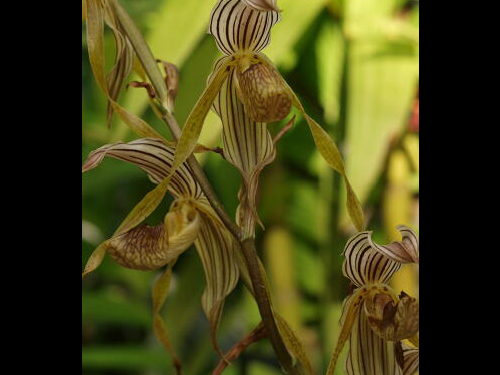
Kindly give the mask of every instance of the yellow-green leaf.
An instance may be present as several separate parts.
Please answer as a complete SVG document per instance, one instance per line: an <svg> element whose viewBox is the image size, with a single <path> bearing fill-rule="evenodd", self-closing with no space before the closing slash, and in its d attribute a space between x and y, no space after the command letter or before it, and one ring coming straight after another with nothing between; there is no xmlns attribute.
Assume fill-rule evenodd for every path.
<svg viewBox="0 0 500 375"><path fill-rule="evenodd" d="M191 112L183 128L181 136L178 142L174 158L174 162L171 170L171 174L175 172L178 167L189 157L195 148L203 125L204 120L217 94L220 90L222 85L228 76L230 70L231 70L230 66L234 64L229 57L223 62L220 66L215 74L213 79L204 91Z"/></svg>
<svg viewBox="0 0 500 375"><path fill-rule="evenodd" d="M172 267L175 261L167 265L165 272L155 284L152 291L154 324L154 332L156 336L172 357L173 363L177 370L177 373L180 374L181 366L180 362L174 352L170 342L165 324L160 314L161 308L166 300L169 289L172 272Z"/></svg>
<svg viewBox="0 0 500 375"><path fill-rule="evenodd" d="M82 277L86 276L88 274L93 271L101 264L106 252L107 243L105 242L104 242L97 247L91 255L86 265L83 274L82 272Z"/></svg>
<svg viewBox="0 0 500 375"><path fill-rule="evenodd" d="M139 224L151 214L161 202L168 189L172 174L166 178L144 197L127 216L113 235L115 237L130 230Z"/></svg>

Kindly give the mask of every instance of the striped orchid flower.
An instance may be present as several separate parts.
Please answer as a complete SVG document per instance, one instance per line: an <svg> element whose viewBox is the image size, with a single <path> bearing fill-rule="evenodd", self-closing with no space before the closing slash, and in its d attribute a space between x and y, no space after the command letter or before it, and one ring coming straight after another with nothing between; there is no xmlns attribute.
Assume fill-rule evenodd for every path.
<svg viewBox="0 0 500 375"><path fill-rule="evenodd" d="M274 144L266 127L267 123L285 119L290 114L292 106L297 107L307 121L317 148L329 165L343 176L347 192L347 209L358 231L364 229L364 220L360 204L347 178L342 158L335 143L316 121L309 117L295 94L285 81L271 61L261 52L270 42L270 30L280 19L280 14L275 0L218 0L211 13L208 31L215 39L218 49L224 54L215 64L207 86L186 121L177 145L172 172L186 160L195 148L207 113L212 106L223 122L224 157L242 172L243 184L240 194L240 216L248 218L251 212L253 219L247 219L245 233L248 237L253 235L252 220L256 220L255 195L257 177L263 166L271 162L274 157Z"/></svg>
<svg viewBox="0 0 500 375"><path fill-rule="evenodd" d="M235 241L210 205L199 185L193 177L190 167L184 163L175 171L168 186L169 191L175 199L162 224L152 227L140 223L150 214L144 209L152 199L151 194L157 194L156 190L151 191L129 215L111 238L103 242L91 255L83 274L88 274L97 268L107 252L119 264L125 267L140 270L156 270L166 265L166 271L153 288L154 316L154 329L158 338L172 355L176 366L180 368L179 362L173 353L159 312L166 298L172 268L178 257L194 243L203 265L206 277L206 288L202 296L202 307L210 323L212 344L220 354L216 340L216 332L221 316L225 298L234 288L239 278L239 268ZM170 173L175 149L158 138L143 138L131 142L106 145L92 152L81 168L83 173L98 166L106 156L131 163L145 171L152 182L159 185Z"/></svg>
<svg viewBox="0 0 500 375"><path fill-rule="evenodd" d="M344 249L343 274L355 285L355 291L345 299L340 323L342 328L337 345L330 362L327 375L333 375L340 351L349 339L349 348L345 365L345 370L348 375L410 375L415 373L419 368L418 356L419 302L402 291L398 297L388 283L391 278L402 266L401 258L409 259L408 254L416 255L418 251L418 239L413 231L406 227L400 226L399 228L403 234L403 241L383 246L375 244L371 238L371 232L363 231L350 238ZM403 340L407 340L417 347L408 346ZM390 248L391 258L386 256Z"/></svg>

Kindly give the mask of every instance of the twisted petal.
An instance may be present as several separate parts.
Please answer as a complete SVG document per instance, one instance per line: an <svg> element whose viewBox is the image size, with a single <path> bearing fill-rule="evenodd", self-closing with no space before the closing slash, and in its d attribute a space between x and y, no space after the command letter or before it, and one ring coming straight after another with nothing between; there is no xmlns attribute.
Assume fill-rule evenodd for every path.
<svg viewBox="0 0 500 375"><path fill-rule="evenodd" d="M158 279L153 288L152 294L153 304L153 310L154 332L157 338L167 350L171 356L178 375L181 373L181 365L179 360L175 354L169 340L166 327L160 313L161 308L165 302L169 289L172 272L172 268L175 260L168 264L163 275Z"/></svg>
<svg viewBox="0 0 500 375"><path fill-rule="evenodd" d="M93 73L98 84L107 97L112 108L127 125L137 134L141 137L153 137L160 138L167 143L151 126L141 119L120 106L115 100L114 96L117 82L113 83L119 77L123 77L124 71L115 73L119 75L113 78L113 74L108 77L112 86L112 92L108 88L108 80L105 74L104 43L104 22L110 22L109 14L107 14L102 1L98 0L86 0L86 30L89 59ZM125 59L127 60L122 67L123 71L128 69L130 51L123 45L127 50ZM118 45L117 50L122 49Z"/></svg>
<svg viewBox="0 0 500 375"><path fill-rule="evenodd" d="M274 69L276 76L280 78L282 87L284 88L293 105L297 107L303 115L309 127L317 148L323 158L328 164L332 168L341 174L343 178L347 193L347 210L355 227L360 231L364 229L364 214L360 203L349 182L342 157L335 142L321 126L305 112L305 110L295 93L281 76L272 63L264 54L260 53L255 57L268 69Z"/></svg>
<svg viewBox="0 0 500 375"><path fill-rule="evenodd" d="M169 175L173 161L174 148L166 145L159 139L151 138L143 138L127 143L118 143L106 145L96 150L91 153L82 167L82 173L98 166L105 156L129 162L139 167L147 173L152 182L159 184ZM168 188L175 197L198 199L203 193L193 177L189 166L184 164L173 174Z"/></svg>
<svg viewBox="0 0 500 375"><path fill-rule="evenodd" d="M218 346L216 339L216 333L220 320L225 298L234 288L239 278L239 271L235 254L238 250L232 237L225 227L217 220L212 219L215 212L208 214L202 215L199 235L195 243L205 271L207 286L202 296L202 307L210 323L212 344L218 353L223 356Z"/></svg>
<svg viewBox="0 0 500 375"><path fill-rule="evenodd" d="M355 235L348 240L343 253L345 257L342 268L344 276L348 277L357 287L372 283L377 283L386 284L395 272L401 268L401 263L397 262L386 257L374 249L371 245L369 240L371 233L366 230Z"/></svg>
<svg viewBox="0 0 500 375"><path fill-rule="evenodd" d="M106 1L104 4L104 19L106 23L112 30L115 42L115 61L114 65L106 78L109 95L112 100L116 101L118 97L124 81L130 74L134 66L135 58L135 54L132 46L129 40L125 35L112 7L110 3ZM108 127L110 124L113 112L113 105L108 101L107 117Z"/></svg>
<svg viewBox="0 0 500 375"><path fill-rule="evenodd" d="M253 51L257 52L262 50L269 44L271 27L280 20L279 12L273 11L262 12L254 9L240 0L219 0L211 12L209 27L207 32L214 36L218 47L220 51L227 55L231 55L238 51Z"/></svg>
<svg viewBox="0 0 500 375"><path fill-rule="evenodd" d="M411 229L402 225L397 226L397 228L402 234L402 241L395 241L387 245L379 245L373 242L370 235L369 242L372 247L392 260L402 263L419 263L419 241L415 232Z"/></svg>
<svg viewBox="0 0 500 375"><path fill-rule="evenodd" d="M344 368L348 375L403 375L403 372L396 359L395 343L384 340L375 335L371 329L367 321L364 309L360 309L352 330L349 341L349 349Z"/></svg>

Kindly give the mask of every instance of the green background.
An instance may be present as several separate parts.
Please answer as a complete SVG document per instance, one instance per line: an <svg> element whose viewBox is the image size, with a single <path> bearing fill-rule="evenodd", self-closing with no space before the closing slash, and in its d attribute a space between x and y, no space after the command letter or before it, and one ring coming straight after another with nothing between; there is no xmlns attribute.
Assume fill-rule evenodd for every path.
<svg viewBox="0 0 500 375"><path fill-rule="evenodd" d="M406 224L418 231L419 141L418 128L419 2L398 0L301 1L279 0L278 5L283 10L282 21L273 28L270 45L263 52L273 60L287 81L301 99L309 115L316 119L335 139L344 156L350 180L363 205L368 222L367 228L374 231L374 238L379 244L399 239L395 225ZM305 122L297 112L297 123L278 143L278 155L275 162L265 168L261 176L259 215L267 230L257 229L257 246L268 271L276 307L304 341L317 372L324 373L338 334L341 303L346 294L348 283L341 273L343 244L355 232L345 213L345 195L339 177L321 160ZM101 267L82 281L82 366L84 375L113 374L175 374L169 357L152 334L151 287L161 272L143 272L121 268L107 257ZM205 34L210 11L216 0L121 0L122 4L142 31L156 57L176 64L180 71L179 92L176 103L176 117L181 125L202 91L214 61L220 56L212 36ZM182 255L175 266L171 289L163 313L173 345L183 364L184 375L210 374L219 359L209 344L209 327L199 303L205 282L200 260L192 247ZM110 236L127 214L154 185L137 167L111 159L82 176L82 270L95 245ZM115 117L110 130L105 125L106 101L93 79L88 59L84 23L82 19L82 162L89 152L107 143L132 140L135 136ZM240 284L227 300L218 337L222 350L227 350L260 321L256 305ZM234 215L241 178L235 168L215 154L206 154L200 159L216 191L230 214ZM265 340L251 346L224 374L272 375L281 373L270 344ZM119 102L132 112L138 114L168 139L166 126L148 109L145 90L132 89L122 92ZM418 270L408 265L393 278L393 287L418 296ZM211 113L206 120L200 142L209 146L221 146L220 121ZM166 214L171 198L167 199L145 222L156 226ZM105 37L107 62L111 68L113 53L113 36L107 29ZM285 122L267 125L273 135ZM336 374L343 374L342 366L338 366Z"/></svg>

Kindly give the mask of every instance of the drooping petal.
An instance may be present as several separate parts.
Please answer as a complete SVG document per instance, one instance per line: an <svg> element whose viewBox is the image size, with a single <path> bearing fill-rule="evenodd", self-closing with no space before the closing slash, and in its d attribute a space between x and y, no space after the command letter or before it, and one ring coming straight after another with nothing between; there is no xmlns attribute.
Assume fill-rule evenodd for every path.
<svg viewBox="0 0 500 375"><path fill-rule="evenodd" d="M357 234L350 238L347 242L343 253L345 257L342 268L344 276L348 277L358 288L367 284L373 284L377 283L386 284L395 272L401 268L401 263L392 260L375 250L370 244L369 240L371 232L365 231Z"/></svg>
<svg viewBox="0 0 500 375"><path fill-rule="evenodd" d="M180 208L167 214L163 224L153 227L145 225L138 226L127 232L121 235L114 237L108 241L108 252L115 261L121 265L128 268L142 270L155 270L173 261L192 244L198 235L200 224L199 212L198 214L193 203L189 201L183 201Z"/></svg>
<svg viewBox="0 0 500 375"><path fill-rule="evenodd" d="M237 246L228 230L217 220L213 219L215 212L209 215L205 214L202 215L199 235L195 243L197 249L205 271L207 285L202 297L202 306L210 325L212 346L222 357L223 355L218 346L216 339L216 333L221 317L225 299L228 294L234 289L239 277L239 271L236 259Z"/></svg>
<svg viewBox="0 0 500 375"><path fill-rule="evenodd" d="M258 52L265 48L269 43L270 39L270 31L273 25L277 23L280 19L279 13L275 11L264 12L253 9L240 0L219 0L211 12L209 27L207 32L214 36L218 47L220 51L227 55L231 55L238 51L253 51Z"/></svg>
<svg viewBox="0 0 500 375"><path fill-rule="evenodd" d="M239 170L242 175L243 183L238 195L240 202L237 214L237 223L245 233L245 237L254 236L255 221L258 221L256 198L260 173L265 166L274 160L276 153L274 145L270 134L266 127L266 124L253 121L247 116L242 103L238 100L235 78L236 73L233 68L228 79L224 84L214 102L214 109L221 119L223 127L223 146L224 157Z"/></svg>
<svg viewBox="0 0 500 375"><path fill-rule="evenodd" d="M165 302L169 289L172 272L172 268L175 261L174 259L170 264L168 264L164 273L156 282L153 288L152 294L153 304L153 311L154 333L157 338L167 350L171 356L178 375L181 373L181 365L179 360L174 352L170 342L165 324L160 313L161 308Z"/></svg>
<svg viewBox="0 0 500 375"><path fill-rule="evenodd" d="M97 83L108 99L111 107L128 126L137 134L141 137L153 137L162 139L167 145L167 141L147 123L118 104L115 100L114 93L110 92L108 88L108 81L105 74L104 43L103 34L104 36L104 20L110 21L109 14L105 14L103 2L99 0L86 0L86 29L89 58L92 70ZM128 62L122 67L128 69Z"/></svg>
<svg viewBox="0 0 500 375"><path fill-rule="evenodd" d="M213 78L204 91L192 110L182 130L181 136L177 143L172 169L170 173L174 173L186 160L191 154L195 148L206 116L216 96L224 82L227 78L234 62L229 57L222 61L213 74Z"/></svg>
<svg viewBox="0 0 500 375"><path fill-rule="evenodd" d="M349 349L344 368L348 375L403 375L403 372L396 359L395 343L381 339L373 333L367 321L364 309L360 309L352 330L349 340Z"/></svg>
<svg viewBox="0 0 500 375"><path fill-rule="evenodd" d="M277 6L276 2L278 1L276 0L242 0L246 5L256 10L263 11L273 11L280 12L280 10Z"/></svg>
<svg viewBox="0 0 500 375"><path fill-rule="evenodd" d="M412 375L419 371L419 348L411 347L402 342L403 356L404 363L403 368L403 375Z"/></svg>
<svg viewBox="0 0 500 375"><path fill-rule="evenodd" d="M343 178L347 193L347 209L352 221L354 225L359 231L364 230L365 225L364 220L364 216L361 204L351 186L346 173L344 163L341 155L336 144L328 134L315 120L308 116L300 101L294 92L281 76L272 63L264 54L260 53L254 56L264 65L276 72L276 77L280 78L282 87L284 87L293 104L300 110L309 126L314 141L318 150L329 166L341 174Z"/></svg>
<svg viewBox="0 0 500 375"><path fill-rule="evenodd" d="M372 241L371 237L370 235L369 242L372 247L392 260L402 263L419 263L419 241L415 232L411 229L402 225L397 226L397 228L402 234L402 241L395 241L386 245L379 245Z"/></svg>
<svg viewBox="0 0 500 375"><path fill-rule="evenodd" d="M113 33L115 44L115 59L114 65L106 77L109 95L111 99L115 101L117 100L124 81L130 74L134 66L135 54L131 44L124 34L120 24L116 18L114 10L110 3L106 1L104 4L104 19L106 23L111 29ZM113 112L113 105L108 101L107 116L108 127L110 124Z"/></svg>

